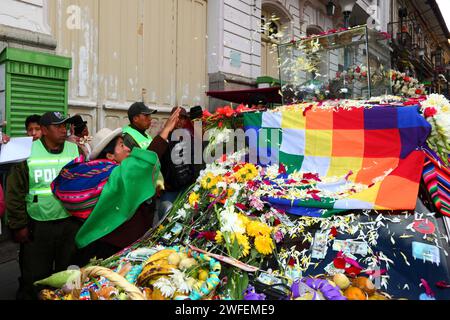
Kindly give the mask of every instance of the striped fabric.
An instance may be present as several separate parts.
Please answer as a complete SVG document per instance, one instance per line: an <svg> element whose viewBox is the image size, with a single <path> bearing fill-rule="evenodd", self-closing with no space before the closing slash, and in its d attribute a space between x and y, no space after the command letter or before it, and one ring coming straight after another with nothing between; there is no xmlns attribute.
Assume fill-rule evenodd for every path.
<svg viewBox="0 0 450 320"><path fill-rule="evenodd" d="M426 157L423 174L424 181L429 192L432 200L435 205L436 209L441 213L445 215L450 217L450 168L441 163L432 151L424 150Z"/></svg>
<svg viewBox="0 0 450 320"><path fill-rule="evenodd" d="M299 206L339 210L357 209L396 210L415 209L424 158L424 154L420 149L425 143L432 128L420 114L417 106L400 107L386 106L329 109L321 108L306 110L291 105L275 111L260 113L249 113L244 115L244 125L246 130L255 132L258 139L257 148L250 146L250 153L258 154L258 164L267 164L268 157L275 162L282 163L288 167L288 172L298 171L317 174L321 177L344 177L351 172L350 181L367 186L364 190L344 199L327 199L325 203L306 204L299 198Z"/></svg>
<svg viewBox="0 0 450 320"><path fill-rule="evenodd" d="M119 164L105 160L98 160L86 162L82 155L64 167L57 178L53 182L51 186L52 191L56 198L60 200L67 211L72 215L79 218L87 219L97 203L104 186L107 182L109 177L112 172Z"/></svg>

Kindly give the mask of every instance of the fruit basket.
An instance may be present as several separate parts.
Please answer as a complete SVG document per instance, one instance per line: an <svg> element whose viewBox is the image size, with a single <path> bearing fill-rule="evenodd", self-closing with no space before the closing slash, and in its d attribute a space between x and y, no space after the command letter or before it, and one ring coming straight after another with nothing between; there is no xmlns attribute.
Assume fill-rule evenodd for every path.
<svg viewBox="0 0 450 320"><path fill-rule="evenodd" d="M136 281L136 285L144 288L151 296L151 300L199 300L206 299L213 294L220 281L219 277L221 270L221 266L219 262L205 254L197 252L187 248L181 247L172 247L160 251L149 257L143 264L143 268Z"/></svg>
<svg viewBox="0 0 450 320"><path fill-rule="evenodd" d="M217 260L206 255L183 247L164 248L160 247L156 249L141 248L120 258L116 266L110 269L98 266L92 266L78 270L69 270L53 275L46 279L36 282L36 284L55 288L54 291L47 289L41 291L40 300L202 300L213 296L220 281L221 265Z"/></svg>

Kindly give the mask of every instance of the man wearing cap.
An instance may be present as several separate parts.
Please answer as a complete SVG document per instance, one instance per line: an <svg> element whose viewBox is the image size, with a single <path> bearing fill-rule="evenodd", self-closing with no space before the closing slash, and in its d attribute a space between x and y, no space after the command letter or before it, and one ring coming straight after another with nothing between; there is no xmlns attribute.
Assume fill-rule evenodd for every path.
<svg viewBox="0 0 450 320"><path fill-rule="evenodd" d="M42 138L33 143L29 159L13 167L7 181L6 205L9 225L15 241L21 244L20 253L22 281L19 291L18 298L25 299L36 299L38 290L32 284L36 281L47 277L53 273L65 270L71 263L76 250L74 239L75 235L79 228L80 223L70 216L51 192L50 185L63 166L79 156L78 145L66 141L67 131L66 127L68 119L58 112L49 112L42 116L40 123L42 130Z"/></svg>
<svg viewBox="0 0 450 320"><path fill-rule="evenodd" d="M147 149L150 145L153 139L145 132L150 128L151 124L151 115L155 114L157 111L149 108L142 102L136 102L129 108L128 112L128 116L130 124L123 129L124 139L124 143L128 148L132 149L136 147L143 149Z"/></svg>

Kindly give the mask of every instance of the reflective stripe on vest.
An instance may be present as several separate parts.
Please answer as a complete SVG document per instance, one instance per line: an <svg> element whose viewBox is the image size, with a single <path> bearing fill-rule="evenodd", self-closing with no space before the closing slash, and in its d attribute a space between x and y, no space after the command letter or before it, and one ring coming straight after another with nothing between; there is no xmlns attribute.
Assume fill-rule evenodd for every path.
<svg viewBox="0 0 450 320"><path fill-rule="evenodd" d="M135 141L139 146L142 149L147 150L153 140L152 137L148 136L149 135L143 136L139 131L129 126L125 126L127 127L123 128L123 133L129 134Z"/></svg>
<svg viewBox="0 0 450 320"><path fill-rule="evenodd" d="M29 192L26 198L27 206L27 211L31 218L38 221L51 221L66 218L70 216L65 210L59 201L53 195L51 191L50 185L60 172L64 166L79 156L78 148L75 143L65 142L64 148L62 154L52 154L47 151L41 141L41 139L33 143L31 155L27 161L29 170Z"/></svg>

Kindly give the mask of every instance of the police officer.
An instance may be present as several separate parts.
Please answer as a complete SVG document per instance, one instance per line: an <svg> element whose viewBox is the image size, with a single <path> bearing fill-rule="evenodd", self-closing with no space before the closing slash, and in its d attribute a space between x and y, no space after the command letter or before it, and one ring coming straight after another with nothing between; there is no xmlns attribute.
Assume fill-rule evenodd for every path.
<svg viewBox="0 0 450 320"><path fill-rule="evenodd" d="M128 112L128 116L130 124L123 129L124 139L124 143L128 148L132 149L136 147L143 149L147 149L150 145L153 139L145 132L151 127L151 115L155 114L158 111L148 108L143 102L136 102L129 108Z"/></svg>
<svg viewBox="0 0 450 320"><path fill-rule="evenodd" d="M24 299L29 300L36 299L39 290L32 285L35 281L43 279L56 272L62 271L72 264L76 249L74 241L75 235L81 224L67 213L60 203L52 194L50 185L59 173L63 166L79 156L79 150L76 144L66 142L67 132L67 119L57 112L50 112L43 115L40 122L42 130L42 138L33 143L30 158L12 168L7 183L6 201L8 224L13 233L14 240L20 244L21 281L18 295L18 299Z"/></svg>

